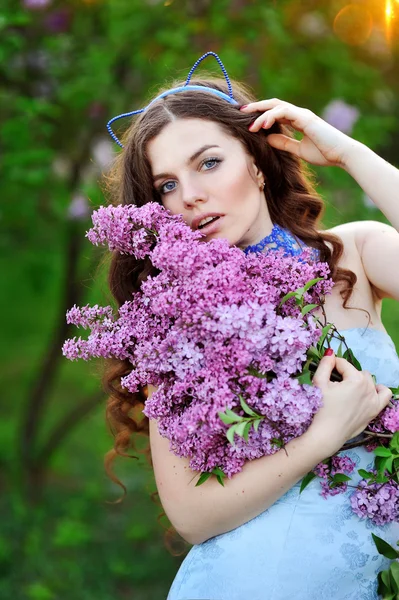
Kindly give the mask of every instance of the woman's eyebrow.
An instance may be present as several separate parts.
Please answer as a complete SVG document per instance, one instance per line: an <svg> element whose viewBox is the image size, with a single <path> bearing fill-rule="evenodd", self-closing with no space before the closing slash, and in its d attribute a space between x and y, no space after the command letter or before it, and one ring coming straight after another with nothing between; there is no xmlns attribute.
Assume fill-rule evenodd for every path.
<svg viewBox="0 0 399 600"><path fill-rule="evenodd" d="M220 148L220 146L213 144L209 144L211 145L205 145L203 146L198 150L188 159L187 163L188 165L190 164L198 158L202 153L211 148ZM159 173L153 177L154 182L158 179L168 177L172 174L169 173Z"/></svg>

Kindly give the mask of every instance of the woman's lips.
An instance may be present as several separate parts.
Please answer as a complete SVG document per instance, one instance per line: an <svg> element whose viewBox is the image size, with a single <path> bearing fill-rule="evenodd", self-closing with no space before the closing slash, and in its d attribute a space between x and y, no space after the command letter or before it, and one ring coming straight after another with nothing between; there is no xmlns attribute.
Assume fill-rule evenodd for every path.
<svg viewBox="0 0 399 600"><path fill-rule="evenodd" d="M218 231L219 231L221 225L220 225L224 218L223 216L220 217L214 221L209 223L209 224L202 228L198 229L200 232L206 234L204 235L209 235Z"/></svg>

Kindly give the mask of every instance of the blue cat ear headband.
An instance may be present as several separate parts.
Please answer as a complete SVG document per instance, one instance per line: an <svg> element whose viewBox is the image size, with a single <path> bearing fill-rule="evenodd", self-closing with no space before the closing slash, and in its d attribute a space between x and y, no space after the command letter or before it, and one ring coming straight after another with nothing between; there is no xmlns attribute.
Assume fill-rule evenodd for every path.
<svg viewBox="0 0 399 600"><path fill-rule="evenodd" d="M184 86L179 87L168 90L159 95L144 108L126 113L121 114L112 118L107 124L107 128L110 135L113 139L120 147L124 147L111 128L111 124L115 121L119 119L135 115L145 111L155 102L167 96L181 92L188 91L206 91L218 96L233 104L238 104L233 95L232 86L226 70L221 60L217 54L213 52L207 52L198 59L193 66L190 71ZM216 89L198 85L188 85L194 72L201 62L209 56L214 56L218 63L226 80L229 94L228 95Z"/></svg>

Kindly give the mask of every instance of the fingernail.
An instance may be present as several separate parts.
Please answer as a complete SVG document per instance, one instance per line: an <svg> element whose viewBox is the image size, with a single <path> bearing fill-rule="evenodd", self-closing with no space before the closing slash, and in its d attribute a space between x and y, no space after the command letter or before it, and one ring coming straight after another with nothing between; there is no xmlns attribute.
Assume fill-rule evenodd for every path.
<svg viewBox="0 0 399 600"><path fill-rule="evenodd" d="M334 352L332 348L328 348L328 350L327 348L324 354L324 356L331 356L335 353Z"/></svg>
<svg viewBox="0 0 399 600"><path fill-rule="evenodd" d="M249 125L248 130L251 130L254 124L252 123L253 124Z"/></svg>
<svg viewBox="0 0 399 600"><path fill-rule="evenodd" d="M240 107L240 111L241 110L245 109L248 105L243 105Z"/></svg>

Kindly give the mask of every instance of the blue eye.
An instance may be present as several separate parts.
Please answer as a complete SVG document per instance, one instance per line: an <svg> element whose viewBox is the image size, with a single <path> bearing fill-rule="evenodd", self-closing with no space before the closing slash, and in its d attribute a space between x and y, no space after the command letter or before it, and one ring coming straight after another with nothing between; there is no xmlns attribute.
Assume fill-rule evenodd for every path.
<svg viewBox="0 0 399 600"><path fill-rule="evenodd" d="M162 185L159 189L159 193L161 194L165 194L174 190L176 188L174 187L168 187L166 186L174 185L174 186L176 185L174 181L169 181Z"/></svg>
<svg viewBox="0 0 399 600"><path fill-rule="evenodd" d="M210 167L205 170L211 170L209 169L215 168L216 165L221 162L221 159L215 158L208 158L202 162L201 166L212 164L213 166Z"/></svg>

